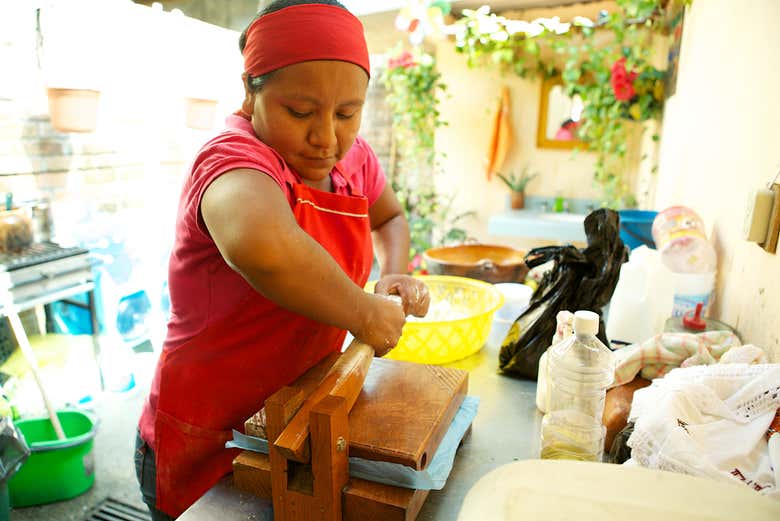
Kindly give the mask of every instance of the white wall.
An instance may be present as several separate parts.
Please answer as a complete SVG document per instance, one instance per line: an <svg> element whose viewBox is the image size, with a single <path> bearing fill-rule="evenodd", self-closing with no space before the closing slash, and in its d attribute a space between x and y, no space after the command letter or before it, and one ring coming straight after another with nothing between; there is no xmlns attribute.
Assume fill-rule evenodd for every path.
<svg viewBox="0 0 780 521"><path fill-rule="evenodd" d="M693 207L706 222L719 256L719 275L716 302L713 315L735 326L745 340L773 351L776 362L780 360L780 284L780 257L766 253L755 244L744 241L742 237L743 218L749 192L772 181L780 165L780 0L695 0L686 15L676 93L667 103L663 128L657 184L656 207L662 209L675 203Z"/></svg>
<svg viewBox="0 0 780 521"><path fill-rule="evenodd" d="M541 174L528 185L526 194L552 197L559 194L567 198L598 198L598 191L593 184L592 173L595 160L593 154L583 151L574 156L570 150L537 149L536 140L541 84L540 78L523 79L511 73L503 75L492 67L486 66L469 69L464 55L456 53L451 41L437 46L437 66L447 87L447 93L442 96L440 109L443 120L449 124L436 131L436 148L441 157L442 172L436 182L441 191L455 193L455 207L457 211L473 210L478 214L469 224L469 233L482 242L509 242L507 237L490 237L487 233L487 224L491 215L505 211L507 206L508 189L496 176L489 182L485 174L485 158L491 133L492 120L498 105L502 85L508 85L511 99L511 120L514 140L502 172L520 172L525 164Z"/></svg>

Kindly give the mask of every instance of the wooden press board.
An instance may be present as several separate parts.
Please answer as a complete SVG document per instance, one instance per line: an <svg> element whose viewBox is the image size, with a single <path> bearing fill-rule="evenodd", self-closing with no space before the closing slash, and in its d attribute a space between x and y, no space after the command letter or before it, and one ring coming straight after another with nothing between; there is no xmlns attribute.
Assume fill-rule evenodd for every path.
<svg viewBox="0 0 780 521"><path fill-rule="evenodd" d="M372 362L361 392L349 415L349 456L398 463L421 471L427 466L450 425L467 392L468 373L462 370L379 358L375 358ZM331 356L313 368L294 383L292 387L301 387L307 396L319 382L337 357ZM248 435L265 437L262 411L245 421L245 430Z"/></svg>
<svg viewBox="0 0 780 521"><path fill-rule="evenodd" d="M449 427L467 392L468 373L461 370L374 358L360 394L349 415L349 455L376 460L396 462L419 470L426 467ZM428 494L428 490L413 490L352 478L342 492L342 521L365 521L369 519L380 519L384 521L414 521ZM234 483L238 489L262 497L270 498L272 493L270 460L266 454L243 451L233 462ZM296 381L292 386L302 389L309 396L339 356L334 355L327 358ZM248 435L265 437L265 416L262 410L246 421L245 430Z"/></svg>

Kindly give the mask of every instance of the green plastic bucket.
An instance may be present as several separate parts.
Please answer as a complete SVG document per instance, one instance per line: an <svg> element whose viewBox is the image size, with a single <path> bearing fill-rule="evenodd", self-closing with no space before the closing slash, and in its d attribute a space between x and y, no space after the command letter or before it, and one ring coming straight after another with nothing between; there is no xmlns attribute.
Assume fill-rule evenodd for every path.
<svg viewBox="0 0 780 521"><path fill-rule="evenodd" d="M83 411L70 410L57 412L65 434L65 440L58 440L49 417L20 420L14 423L23 435L31 453L28 459L8 483L11 506L15 508L43 504L73 498L89 490L94 483L93 441L97 430L97 422L94 416Z"/></svg>
<svg viewBox="0 0 780 521"><path fill-rule="evenodd" d="M10 504L8 488L8 484L4 481L5 482L0 483L0 521L9 521L10 517Z"/></svg>

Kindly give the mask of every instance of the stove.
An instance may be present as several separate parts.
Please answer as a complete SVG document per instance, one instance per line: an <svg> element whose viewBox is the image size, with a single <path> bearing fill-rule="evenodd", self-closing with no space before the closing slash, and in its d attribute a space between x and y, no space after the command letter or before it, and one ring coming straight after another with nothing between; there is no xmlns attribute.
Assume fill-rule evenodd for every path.
<svg viewBox="0 0 780 521"><path fill-rule="evenodd" d="M54 293L73 290L84 285L91 286L83 290L91 289L94 280L92 272L93 263L87 249L79 247L64 247L52 242L44 242L34 244L20 252L10 253L0 253L0 291L10 290L17 305L23 307L25 302L33 299L38 300Z"/></svg>

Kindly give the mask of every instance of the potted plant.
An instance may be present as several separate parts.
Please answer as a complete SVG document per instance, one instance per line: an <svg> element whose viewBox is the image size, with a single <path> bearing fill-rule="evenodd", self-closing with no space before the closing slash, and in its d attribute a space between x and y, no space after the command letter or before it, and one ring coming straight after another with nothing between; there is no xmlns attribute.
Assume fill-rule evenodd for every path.
<svg viewBox="0 0 780 521"><path fill-rule="evenodd" d="M505 183L510 190L510 205L512 209L520 209L524 208L525 198L525 190L528 183L533 179L538 176L538 173L529 173L529 169L527 165L519 175L512 173L507 176L501 173L497 173L498 177Z"/></svg>

